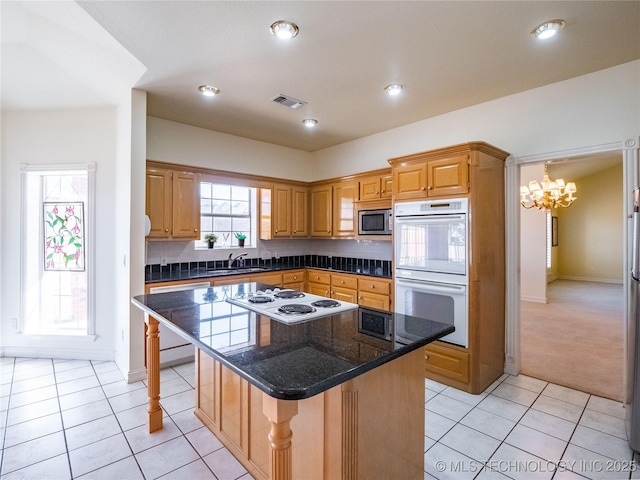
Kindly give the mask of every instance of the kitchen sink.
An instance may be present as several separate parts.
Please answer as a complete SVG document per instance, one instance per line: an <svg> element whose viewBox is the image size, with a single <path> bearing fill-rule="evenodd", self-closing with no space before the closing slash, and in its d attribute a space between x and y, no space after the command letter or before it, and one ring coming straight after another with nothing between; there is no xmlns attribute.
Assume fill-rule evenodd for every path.
<svg viewBox="0 0 640 480"><path fill-rule="evenodd" d="M221 269L217 269L207 270L207 274L214 275L225 275L234 274L253 273L269 271L269 268L261 267L238 267L240 268Z"/></svg>

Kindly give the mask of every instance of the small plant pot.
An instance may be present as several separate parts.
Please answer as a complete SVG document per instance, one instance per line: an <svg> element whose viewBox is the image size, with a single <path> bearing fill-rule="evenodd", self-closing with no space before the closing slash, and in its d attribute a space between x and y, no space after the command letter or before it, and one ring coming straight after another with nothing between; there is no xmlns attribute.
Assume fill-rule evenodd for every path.
<svg viewBox="0 0 640 480"><path fill-rule="evenodd" d="M210 241L208 243L208 247L209 249L213 249L214 247L214 242Z"/></svg>
<svg viewBox="0 0 640 480"><path fill-rule="evenodd" d="M238 239L238 246L240 247L244 247L245 243L245 239Z"/></svg>

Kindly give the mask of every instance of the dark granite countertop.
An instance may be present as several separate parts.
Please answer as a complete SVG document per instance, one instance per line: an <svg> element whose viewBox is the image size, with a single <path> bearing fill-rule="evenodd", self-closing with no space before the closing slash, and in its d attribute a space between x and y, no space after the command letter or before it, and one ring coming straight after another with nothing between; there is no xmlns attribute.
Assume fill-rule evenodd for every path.
<svg viewBox="0 0 640 480"><path fill-rule="evenodd" d="M383 272L381 268L370 267L366 267L355 265L343 268L337 268L313 266L281 264L274 263L269 265L261 266L254 266L235 268L219 268L195 267L182 270L170 270L155 272L147 272L146 275L145 283L160 283L181 280L194 280L234 275L241 275L303 269L308 268L323 270L339 273L345 273L362 275L383 278L391 278L390 274Z"/></svg>
<svg viewBox="0 0 640 480"><path fill-rule="evenodd" d="M294 400L311 397L415 350L455 330L452 326L422 318L360 307L351 311L294 324L286 324L229 303L226 299L269 286L257 283L241 283L232 285L194 289L185 291L136 296L131 300L135 305L159 320L161 336L163 328L169 328L220 362L267 394L277 399Z"/></svg>

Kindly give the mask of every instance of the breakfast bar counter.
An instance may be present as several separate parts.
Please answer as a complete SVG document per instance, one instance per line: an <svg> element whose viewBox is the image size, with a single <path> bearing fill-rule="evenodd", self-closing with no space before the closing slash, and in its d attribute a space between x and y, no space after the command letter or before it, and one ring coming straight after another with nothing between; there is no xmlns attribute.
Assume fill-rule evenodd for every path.
<svg viewBox="0 0 640 480"><path fill-rule="evenodd" d="M172 330L196 346L196 414L256 479L290 479L423 478L424 406L424 345L454 331L452 326L411 316L363 308L358 308L305 321L303 316L289 324L229 302L269 286L253 283L229 285L133 297L132 302L147 314L147 367L149 398L149 431L162 429L159 378L159 335L165 327Z"/></svg>

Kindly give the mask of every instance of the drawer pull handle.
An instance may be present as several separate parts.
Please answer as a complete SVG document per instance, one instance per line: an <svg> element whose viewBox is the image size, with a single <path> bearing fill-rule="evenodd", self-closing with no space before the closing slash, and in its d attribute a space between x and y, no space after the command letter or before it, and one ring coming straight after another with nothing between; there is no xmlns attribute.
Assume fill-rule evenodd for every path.
<svg viewBox="0 0 640 480"><path fill-rule="evenodd" d="M429 358L429 355L425 355L425 359L428 360L429 360L430 356Z"/></svg>
<svg viewBox="0 0 640 480"><path fill-rule="evenodd" d="M169 232L169 229L165 229L165 232Z"/></svg>
<svg viewBox="0 0 640 480"><path fill-rule="evenodd" d="M341 284L344 284L346 282L343 280L341 280Z"/></svg>
<svg viewBox="0 0 640 480"><path fill-rule="evenodd" d="M371 285L370 288L373 289L376 287L373 285Z"/></svg>
<svg viewBox="0 0 640 480"><path fill-rule="evenodd" d="M195 230L194 228L194 232L198 232L198 231L197 227Z"/></svg>

